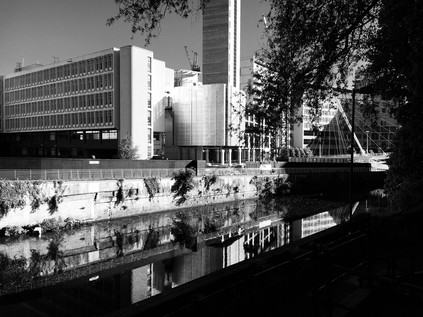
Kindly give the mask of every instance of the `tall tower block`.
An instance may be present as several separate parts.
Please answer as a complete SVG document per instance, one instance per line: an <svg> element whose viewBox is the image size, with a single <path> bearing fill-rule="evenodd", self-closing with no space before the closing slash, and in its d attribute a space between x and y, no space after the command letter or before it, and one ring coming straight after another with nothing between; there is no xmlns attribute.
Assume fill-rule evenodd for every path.
<svg viewBox="0 0 423 317"><path fill-rule="evenodd" d="M203 17L203 62L202 71L204 84L226 84L230 87L239 88L240 74L239 75L240 55L240 14L241 0L214 0L207 3Z"/></svg>

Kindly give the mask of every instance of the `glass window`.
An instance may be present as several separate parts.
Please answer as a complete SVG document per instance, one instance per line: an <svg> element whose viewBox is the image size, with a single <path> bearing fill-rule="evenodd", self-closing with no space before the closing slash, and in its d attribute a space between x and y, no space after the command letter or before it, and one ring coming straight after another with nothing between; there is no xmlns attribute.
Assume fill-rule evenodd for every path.
<svg viewBox="0 0 423 317"><path fill-rule="evenodd" d="M148 108L151 108L152 102L152 94L150 93L148 93L148 98L147 102L148 104Z"/></svg>
<svg viewBox="0 0 423 317"><path fill-rule="evenodd" d="M100 140L100 131L92 131L93 140Z"/></svg>
<svg viewBox="0 0 423 317"><path fill-rule="evenodd" d="M148 90L152 90L152 76L150 75L148 75L148 79L147 86Z"/></svg>
<svg viewBox="0 0 423 317"><path fill-rule="evenodd" d="M151 74L152 70L152 57L148 56L147 59L147 66L148 72L150 72Z"/></svg>

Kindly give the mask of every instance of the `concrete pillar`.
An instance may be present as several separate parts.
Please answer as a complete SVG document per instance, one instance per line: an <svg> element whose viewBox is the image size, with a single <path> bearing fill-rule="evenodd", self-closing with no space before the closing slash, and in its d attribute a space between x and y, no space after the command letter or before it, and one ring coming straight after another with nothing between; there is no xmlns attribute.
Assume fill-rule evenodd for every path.
<svg viewBox="0 0 423 317"><path fill-rule="evenodd" d="M225 151L223 148L221 151L221 164L224 164L225 162Z"/></svg>
<svg viewBox="0 0 423 317"><path fill-rule="evenodd" d="M251 149L250 146L247 150L247 161L251 161Z"/></svg>
<svg viewBox="0 0 423 317"><path fill-rule="evenodd" d="M253 148L252 151L252 161L255 162L256 161L255 154L256 150L255 152L255 148Z"/></svg>
<svg viewBox="0 0 423 317"><path fill-rule="evenodd" d="M205 156L206 163L209 163L209 151L207 148L205 151L205 155L206 157Z"/></svg>
<svg viewBox="0 0 423 317"><path fill-rule="evenodd" d="M228 165L231 166L232 166L232 149L229 149L228 152Z"/></svg>
<svg viewBox="0 0 423 317"><path fill-rule="evenodd" d="M238 149L238 164L241 165L242 161L242 150L240 146Z"/></svg>

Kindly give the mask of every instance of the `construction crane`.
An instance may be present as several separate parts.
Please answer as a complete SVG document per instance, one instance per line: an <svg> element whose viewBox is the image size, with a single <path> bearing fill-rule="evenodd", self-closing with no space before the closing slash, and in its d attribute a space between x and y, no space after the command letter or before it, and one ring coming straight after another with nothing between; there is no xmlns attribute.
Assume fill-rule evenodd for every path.
<svg viewBox="0 0 423 317"><path fill-rule="evenodd" d="M192 62L191 59L189 51L187 46L183 46L185 47L186 54L192 71L200 72L200 68L198 64L198 56L197 52L191 51L194 55L193 60Z"/></svg>

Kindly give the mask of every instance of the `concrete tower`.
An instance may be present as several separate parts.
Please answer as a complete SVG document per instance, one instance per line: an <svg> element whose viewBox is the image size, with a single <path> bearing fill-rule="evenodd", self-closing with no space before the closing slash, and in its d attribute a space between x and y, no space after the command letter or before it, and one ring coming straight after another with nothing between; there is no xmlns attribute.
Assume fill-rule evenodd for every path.
<svg viewBox="0 0 423 317"><path fill-rule="evenodd" d="M241 0L214 0L207 3L203 18L203 62L202 71L204 84L225 84L229 87L239 88L240 46L240 14Z"/></svg>

